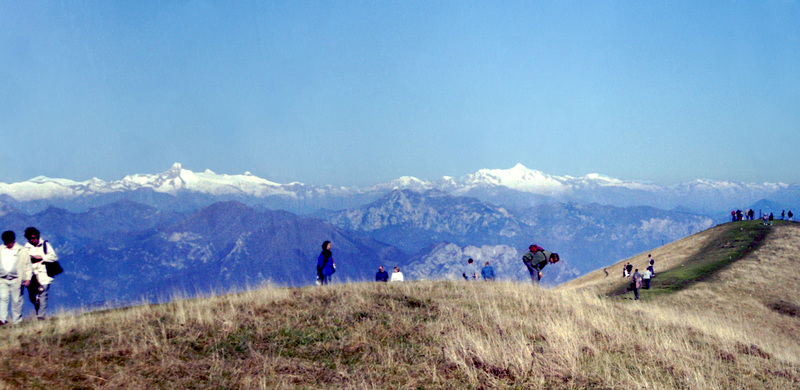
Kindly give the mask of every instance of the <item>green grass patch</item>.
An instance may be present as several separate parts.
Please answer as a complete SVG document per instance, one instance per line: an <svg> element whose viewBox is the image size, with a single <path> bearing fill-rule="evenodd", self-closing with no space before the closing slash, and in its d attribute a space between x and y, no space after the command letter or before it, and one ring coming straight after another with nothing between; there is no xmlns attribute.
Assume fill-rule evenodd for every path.
<svg viewBox="0 0 800 390"><path fill-rule="evenodd" d="M741 259L747 254L757 249L772 230L772 226L766 226L760 221L743 221L727 223L727 229L716 238L711 240L688 257L686 261L672 268L657 273L656 277L652 279L650 289L646 291L649 298L661 295L670 294L684 289L698 282L707 280L731 264ZM619 296L627 293L627 284L610 293L614 296Z"/></svg>

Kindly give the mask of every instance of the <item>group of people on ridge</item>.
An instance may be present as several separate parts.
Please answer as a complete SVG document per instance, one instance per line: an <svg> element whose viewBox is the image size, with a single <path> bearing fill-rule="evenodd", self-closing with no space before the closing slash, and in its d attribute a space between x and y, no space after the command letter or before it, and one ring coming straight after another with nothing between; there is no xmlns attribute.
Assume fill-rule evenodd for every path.
<svg viewBox="0 0 800 390"><path fill-rule="evenodd" d="M628 289L634 292L635 301L639 299L639 290L643 288L646 289L650 289L651 279L655 277L654 266L655 261L650 253L648 257L649 264L643 274L640 274L638 268L634 270L632 265L629 261L623 268L623 277L631 277L631 283Z"/></svg>
<svg viewBox="0 0 800 390"><path fill-rule="evenodd" d="M538 283L542 277L542 269L548 264L552 264L559 261L559 254L548 251L534 244L529 246L529 251L521 258L529 272L532 283ZM325 285L330 283L331 277L336 271L335 263L331 251L332 242L325 240L322 245L322 251L318 257L317 266L317 285ZM495 272L489 261L485 262L483 267L479 268L472 258L469 258L466 266L461 275L465 280L470 281L482 279L486 281L493 281L496 277ZM404 277L398 266L394 267L394 271L390 276L383 266L379 266L378 271L375 276L375 282L389 282L404 281Z"/></svg>
<svg viewBox="0 0 800 390"><path fill-rule="evenodd" d="M755 213L753 209L748 209L745 213L741 210L735 210L731 211L731 221L733 222L747 220L754 220ZM760 218L762 219L764 225L772 225L772 223L775 218L772 212L768 213L764 212ZM780 217L781 220L785 220L788 215L788 221L793 221L793 214L791 210L789 210L787 215L786 210L782 210Z"/></svg>
<svg viewBox="0 0 800 390"><path fill-rule="evenodd" d="M48 241L41 239L40 233L35 227L30 227L24 230L24 236L28 241L24 246L16 242L16 234L10 230L3 232L1 237L4 245L0 248L0 325L4 325L10 322L14 325L22 321L23 291L27 289L29 298L35 309L37 319L41 320L45 319L48 305L48 297L54 275L60 272L60 266L57 262L58 258L54 250ZM11 304L11 312L9 318L9 300Z"/></svg>

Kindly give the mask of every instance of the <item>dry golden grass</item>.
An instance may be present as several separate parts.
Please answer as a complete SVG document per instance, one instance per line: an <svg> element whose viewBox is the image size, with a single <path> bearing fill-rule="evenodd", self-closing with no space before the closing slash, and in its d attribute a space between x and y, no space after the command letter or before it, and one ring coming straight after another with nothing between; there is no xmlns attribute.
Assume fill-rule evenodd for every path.
<svg viewBox="0 0 800 390"><path fill-rule="evenodd" d="M800 384L800 318L791 310L798 306L797 261L798 225L776 225L756 250L711 276L676 292L656 294L640 301L604 297L603 290L610 284L595 274L550 291L526 284L447 282L345 284L294 289L271 287L201 299L177 299L172 303L98 312L66 314L50 321L0 329L0 382L7 388L224 388L247 389L320 388L369 389L463 388L598 389L684 389L797 388ZM675 268L695 255L682 256L724 233L725 225L652 252L665 271L672 260Z"/></svg>

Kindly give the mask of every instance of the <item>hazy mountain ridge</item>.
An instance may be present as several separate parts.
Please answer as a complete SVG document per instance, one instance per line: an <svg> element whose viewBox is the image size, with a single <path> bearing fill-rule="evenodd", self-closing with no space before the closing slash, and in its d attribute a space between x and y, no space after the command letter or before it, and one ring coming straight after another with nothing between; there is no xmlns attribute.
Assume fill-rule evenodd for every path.
<svg viewBox="0 0 800 390"><path fill-rule="evenodd" d="M435 183L408 177L368 188L314 187L299 183L277 184L249 175L218 175L210 171L194 173L177 164L159 175L132 175L111 184L94 179L86 183L38 178L19 186L0 184L0 225L21 232L26 226L38 226L64 259L67 271L53 294L72 305L113 300L135 300L142 296L166 298L175 290L194 292L259 284L269 280L279 284L302 285L314 282L314 264L323 240L334 241L338 264L337 280L371 280L378 265L403 267L410 279L448 278L459 274L467 258L472 257L480 264L490 260L502 279L521 280L528 276L519 259L531 242L562 254L562 262L547 269L546 283L558 283L697 232L729 217L725 210L711 218L684 206L674 210L657 208L650 203L673 204L681 192L696 209L713 210L717 208L776 207L800 199L798 185L744 185L739 183L698 181L670 188L591 175L580 178L551 176L518 165L508 170L482 170L462 178L445 177ZM766 191L780 200L736 204L749 197L761 200ZM61 188L49 194L65 194L64 188L74 190L69 197L46 198L50 188ZM36 194L31 201L21 201L13 195Z"/></svg>
<svg viewBox="0 0 800 390"><path fill-rule="evenodd" d="M336 242L334 252L338 259L335 280L364 280L372 277L377 266L406 256L399 249L356 235L317 219L301 217L285 211L260 211L236 202L217 203L193 213L184 214L159 212L148 206L127 202L119 203L79 213L54 208L32 215L10 213L0 217L0 225L21 232L26 226L37 226L54 247L66 271L57 278L58 287L51 292L57 305L70 307L108 302L134 302L143 298L157 300L168 299L175 292L193 293L226 290L258 285L267 281L294 286L313 284L315 277L314 270L321 243L326 239Z"/></svg>
<svg viewBox="0 0 800 390"><path fill-rule="evenodd" d="M487 260L495 267L500 279L525 280L528 274L520 259L529 244L536 243L561 254L563 261L548 268L545 284L557 284L610 263L615 259L625 258L708 228L714 224L713 219L703 216L642 206L629 208L621 208L596 204L585 205L556 203L539 205L525 210L510 211L473 198L457 197L434 190L419 193L407 190L396 190L370 204L356 209L330 213L324 218L330 222L402 248L413 248L409 253L415 253L405 268L412 279L451 278L460 276L468 258L472 258L482 266Z"/></svg>
<svg viewBox="0 0 800 390"><path fill-rule="evenodd" d="M480 264L490 260L502 279L525 280L527 272L519 260L529 244L535 242L562 255L561 263L548 267L546 284L559 283L622 258L676 239L713 223L709 218L647 208L621 209L598 205L543 205L533 208L522 218L504 209L472 198L458 197L436 191L421 193L405 190L396 190L370 205L329 215L327 221L277 210L261 210L233 201L219 202L192 213L174 213L125 200L77 214L54 207L33 215L12 212L0 217L0 224L20 231L27 226L37 226L56 249L67 270L52 294L67 306L112 301L132 302L141 298L166 299L175 291L201 292L257 285L266 281L293 286L313 283L315 262L323 240L333 240L337 267L336 281L371 280L378 265L403 267L411 279L440 279L459 274L469 256Z"/></svg>

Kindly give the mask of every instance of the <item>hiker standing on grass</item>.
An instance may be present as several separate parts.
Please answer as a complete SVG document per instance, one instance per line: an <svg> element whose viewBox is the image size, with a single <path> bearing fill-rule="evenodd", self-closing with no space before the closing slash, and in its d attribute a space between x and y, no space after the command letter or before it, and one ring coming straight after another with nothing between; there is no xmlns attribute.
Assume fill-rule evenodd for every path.
<svg viewBox="0 0 800 390"><path fill-rule="evenodd" d="M650 289L650 285L652 274L650 270L651 265L650 267L644 271L642 277L644 284L644 289Z"/></svg>
<svg viewBox="0 0 800 390"><path fill-rule="evenodd" d="M474 260L471 258L469 258L466 267L462 273L465 280L470 281L474 281L478 279L478 271L477 267L474 263Z"/></svg>
<svg viewBox="0 0 800 390"><path fill-rule="evenodd" d="M772 225L773 223L774 218L773 213L770 213L768 219L769 221L769 225Z"/></svg>
<svg viewBox="0 0 800 390"><path fill-rule="evenodd" d="M635 300L639 300L639 290L642 286L642 277L640 273L639 274L638 269L636 269L634 273L633 272L631 287L633 289L635 297Z"/></svg>
<svg viewBox="0 0 800 390"><path fill-rule="evenodd" d="M57 261L58 257L49 242L40 238L40 233L35 227L30 227L25 230L24 235L29 242L24 246L28 251L32 265L33 274L31 278L31 283L27 287L30 301L33 303L36 313L37 319L44 321L48 305L48 297L51 284L54 279L48 274L47 267L47 263L51 263Z"/></svg>
<svg viewBox="0 0 800 390"><path fill-rule="evenodd" d="M628 277L630 276L633 269L633 268L632 264L628 262L625 267L625 272L626 270L625 276Z"/></svg>
<svg viewBox="0 0 800 390"><path fill-rule="evenodd" d="M495 279L495 275L493 267L490 265L489 261L486 261L484 266L481 270L481 274L482 278L486 281L492 281Z"/></svg>
<svg viewBox="0 0 800 390"><path fill-rule="evenodd" d="M542 248L534 244L529 246L529 251L524 255L522 259L528 270L533 284L539 283L543 275L541 270L549 263L556 263L559 259L558 255L552 252L548 253Z"/></svg>
<svg viewBox="0 0 800 390"><path fill-rule="evenodd" d="M402 282L404 281L404 277L402 272L401 272L399 267L394 267L394 270L391 276L390 282Z"/></svg>
<svg viewBox="0 0 800 390"><path fill-rule="evenodd" d="M14 231L4 231L1 236L4 245L0 249L0 325L6 324L9 320L8 316L9 298L11 302L11 316L10 321L14 324L21 322L23 299L23 286L29 286L32 272L30 257L27 250L21 245L15 242L16 238Z"/></svg>
<svg viewBox="0 0 800 390"><path fill-rule="evenodd" d="M322 251L318 257L317 270L317 274L321 285L326 285L329 283L332 276L335 271L334 262L332 255L331 248L332 244L330 243L332 242L325 240L322 245Z"/></svg>
<svg viewBox="0 0 800 390"><path fill-rule="evenodd" d="M385 271L383 266L379 266L379 270L376 274L375 281L380 282L388 282L389 278L389 274Z"/></svg>
<svg viewBox="0 0 800 390"><path fill-rule="evenodd" d="M790 210L789 209L787 216L788 216L788 220L791 221L792 221L793 215L792 211Z"/></svg>

